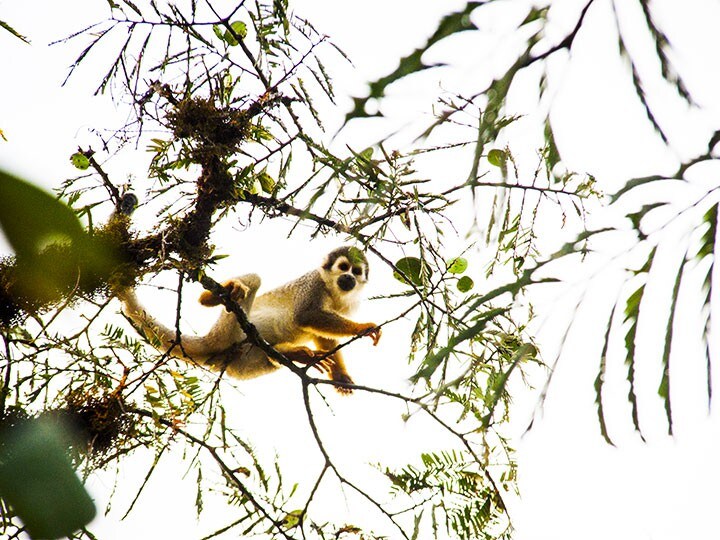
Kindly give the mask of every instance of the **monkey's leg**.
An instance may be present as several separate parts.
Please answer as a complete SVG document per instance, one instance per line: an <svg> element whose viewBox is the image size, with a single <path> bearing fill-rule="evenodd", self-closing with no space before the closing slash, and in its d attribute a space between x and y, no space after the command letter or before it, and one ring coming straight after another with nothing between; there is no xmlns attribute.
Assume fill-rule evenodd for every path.
<svg viewBox="0 0 720 540"><path fill-rule="evenodd" d="M350 384L354 384L354 381L348 373L343 358L342 352L339 350L329 356L329 375L331 380L339 383ZM321 351L329 351L335 349L339 343L335 340L324 338L318 336L314 340ZM342 394L348 395L353 392L351 388L336 386L336 390Z"/></svg>
<svg viewBox="0 0 720 540"><path fill-rule="evenodd" d="M238 302L245 312L249 313L257 291L260 286L260 278L255 274L249 274L227 280L222 285L228 293L230 298ZM210 307L218 305L222 303L219 297L207 290L200 294L199 301L202 305Z"/></svg>
<svg viewBox="0 0 720 540"><path fill-rule="evenodd" d="M311 364L316 361L315 351L307 347L299 346L287 343L281 343L273 346L276 350L292 361L304 364Z"/></svg>

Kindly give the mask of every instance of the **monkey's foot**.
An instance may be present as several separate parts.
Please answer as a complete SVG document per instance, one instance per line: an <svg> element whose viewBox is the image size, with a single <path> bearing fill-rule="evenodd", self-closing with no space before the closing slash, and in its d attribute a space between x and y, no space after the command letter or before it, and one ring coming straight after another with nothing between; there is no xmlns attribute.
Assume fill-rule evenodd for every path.
<svg viewBox="0 0 720 540"><path fill-rule="evenodd" d="M237 279L232 279L223 283L222 285L232 300L237 301L244 300L250 292L250 288L243 282ZM199 298L199 302L203 305L209 307L220 305L222 303L219 297L207 290L202 292Z"/></svg>
<svg viewBox="0 0 720 540"><path fill-rule="evenodd" d="M247 285L241 281L236 279L231 279L224 283L224 288L229 291L230 297L234 300L241 300L246 298L249 292L249 289Z"/></svg>
<svg viewBox="0 0 720 540"><path fill-rule="evenodd" d="M345 372L332 372L331 375L331 380L338 383L345 384L354 384L353 379ZM336 385L335 387L336 391L342 395L349 395L353 393L353 389L352 388Z"/></svg>

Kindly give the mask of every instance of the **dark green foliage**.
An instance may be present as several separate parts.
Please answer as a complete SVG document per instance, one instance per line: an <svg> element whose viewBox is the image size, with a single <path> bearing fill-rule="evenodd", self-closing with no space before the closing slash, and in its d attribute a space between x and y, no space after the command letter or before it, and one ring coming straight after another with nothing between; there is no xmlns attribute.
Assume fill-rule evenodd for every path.
<svg viewBox="0 0 720 540"><path fill-rule="evenodd" d="M430 276L430 270L426 268L422 261L416 257L405 257L395 262L395 271L393 275L396 279L406 284L412 284L418 286L422 286Z"/></svg>

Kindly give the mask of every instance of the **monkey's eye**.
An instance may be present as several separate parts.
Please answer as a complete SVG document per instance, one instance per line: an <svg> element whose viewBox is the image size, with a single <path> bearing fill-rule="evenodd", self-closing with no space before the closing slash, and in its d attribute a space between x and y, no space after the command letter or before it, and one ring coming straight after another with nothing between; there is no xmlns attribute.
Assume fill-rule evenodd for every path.
<svg viewBox="0 0 720 540"><path fill-rule="evenodd" d="M342 272L346 272L350 269L350 265L348 263L344 262L341 262L338 267Z"/></svg>
<svg viewBox="0 0 720 540"><path fill-rule="evenodd" d="M354 275L358 276L362 275L362 268L358 267L353 267L352 272Z"/></svg>

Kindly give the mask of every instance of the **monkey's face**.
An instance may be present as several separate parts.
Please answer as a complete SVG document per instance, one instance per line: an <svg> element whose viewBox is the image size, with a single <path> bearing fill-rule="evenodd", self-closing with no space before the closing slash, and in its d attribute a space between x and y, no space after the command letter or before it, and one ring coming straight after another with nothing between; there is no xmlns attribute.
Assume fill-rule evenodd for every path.
<svg viewBox="0 0 720 540"><path fill-rule="evenodd" d="M328 256L322 268L324 276L324 280L334 293L342 297L349 296L353 296L361 290L367 281L368 275L368 264L363 254L356 248L351 248L343 247L331 252Z"/></svg>

